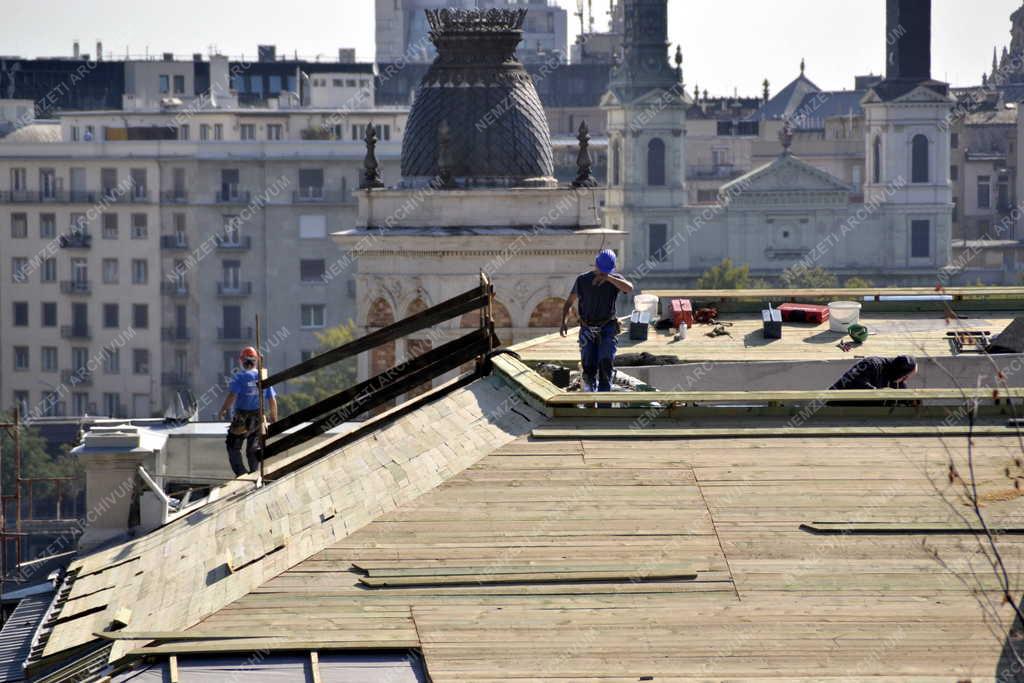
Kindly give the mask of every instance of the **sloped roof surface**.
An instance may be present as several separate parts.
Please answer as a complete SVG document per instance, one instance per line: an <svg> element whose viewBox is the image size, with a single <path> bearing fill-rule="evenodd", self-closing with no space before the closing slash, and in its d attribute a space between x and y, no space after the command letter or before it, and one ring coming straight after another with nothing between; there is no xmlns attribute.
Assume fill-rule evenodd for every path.
<svg viewBox="0 0 1024 683"><path fill-rule="evenodd" d="M0 630L0 681L19 681L24 680L22 665L29 655L33 635L45 615L53 596L53 591L26 597L20 601L14 611Z"/></svg>

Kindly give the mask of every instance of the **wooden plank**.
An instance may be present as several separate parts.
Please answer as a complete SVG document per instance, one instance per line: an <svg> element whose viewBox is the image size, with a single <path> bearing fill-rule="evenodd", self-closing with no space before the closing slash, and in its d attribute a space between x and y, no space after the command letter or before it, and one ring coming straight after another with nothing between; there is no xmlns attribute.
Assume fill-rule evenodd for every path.
<svg viewBox="0 0 1024 683"><path fill-rule="evenodd" d="M309 440L326 432L333 427L367 412L408 391L447 372L458 368L466 362L478 356L488 348L489 338L486 332L480 331L471 335L472 341L456 340L424 354L409 362L410 371L387 371L359 385L365 387L356 399L326 414L299 430L282 436L267 447L265 458L279 455ZM365 394L367 388L373 389Z"/></svg>
<svg viewBox="0 0 1024 683"><path fill-rule="evenodd" d="M801 524L799 528L804 531L819 535L977 535L985 533L979 528L951 525L948 523L901 523L897 522L857 523L814 522ZM989 530L995 535L1024 535L1024 527L991 526Z"/></svg>
<svg viewBox="0 0 1024 683"><path fill-rule="evenodd" d="M756 391L700 392L636 392L576 393L564 392L550 398L547 403L552 406L602 402L626 405L648 405L655 402L664 404L679 403L732 403L744 405L759 403L776 403L782 405L793 405L807 403L847 402L851 401L864 402L935 400L976 400L984 402L1024 398L1024 388L1015 387L994 392L992 388L940 389L911 389L813 391Z"/></svg>
<svg viewBox="0 0 1024 683"><path fill-rule="evenodd" d="M179 673L177 657L175 655L171 655L168 660L169 668L169 673L170 683L179 683Z"/></svg>
<svg viewBox="0 0 1024 683"><path fill-rule="evenodd" d="M275 652L304 650L333 651L372 651L414 649L420 647L420 641L416 639L377 640L356 638L345 640L331 636L316 640L290 640L279 636L274 638L241 638L228 641L209 642L205 641L161 644L135 649L127 654L133 657L145 657L155 655L180 655L206 653L244 653L264 651L271 651Z"/></svg>
<svg viewBox="0 0 1024 683"><path fill-rule="evenodd" d="M228 633L199 631L184 631L180 632L172 631L97 631L94 635L105 640L115 641L120 640L150 640L175 641L234 639L256 637L273 637L274 633L241 635Z"/></svg>
<svg viewBox="0 0 1024 683"><path fill-rule="evenodd" d="M409 360L378 375L339 392L310 406L305 407L286 417L282 418L270 426L267 431L268 438L277 436L296 426L322 416L327 413L343 407L364 395L369 398L375 390L382 388L393 378L398 378L430 366L454 352L466 348L483 348L490 334L484 330L476 330L468 334Z"/></svg>
<svg viewBox="0 0 1024 683"><path fill-rule="evenodd" d="M319 667L319 659L317 651L314 650L310 652L310 662L312 679L312 683L321 683L321 679Z"/></svg>
<svg viewBox="0 0 1024 683"><path fill-rule="evenodd" d="M1008 287L948 287L938 291L933 287L873 288L770 289L716 290L678 290L666 289L645 291L644 293L668 299L675 298L685 298L703 300L789 300L824 299L863 300L865 296L876 300L882 297L918 297L948 295L956 299L1024 298L1024 287L1010 286Z"/></svg>
<svg viewBox="0 0 1024 683"><path fill-rule="evenodd" d="M269 377L261 383L262 388L269 387L308 373L374 348L388 342L451 319L464 313L484 307L489 301L488 293L479 286L464 293L337 348L309 359Z"/></svg>
<svg viewBox="0 0 1024 683"><path fill-rule="evenodd" d="M626 440L639 438L650 439L718 439L732 436L778 438L788 438L814 435L853 438L872 436L965 436L971 433L977 436L1012 436L1014 431L1000 426L975 426L972 430L966 426L923 425L919 426L873 426L869 424L846 427L834 427L811 425L799 427L715 428L675 428L657 427L647 428L639 427L633 431L614 429L591 428L582 425L578 428L555 428L539 427L534 429L531 434L534 438L558 440L569 438L587 439Z"/></svg>
<svg viewBox="0 0 1024 683"><path fill-rule="evenodd" d="M634 570L600 571L545 572L539 573L493 573L450 575L439 574L431 576L369 576L360 578L359 582L364 585L376 588L397 587L458 586L526 584L577 584L627 582L635 584L662 581L689 581L697 578L697 572L690 570L666 570L661 567L651 570L640 568Z"/></svg>

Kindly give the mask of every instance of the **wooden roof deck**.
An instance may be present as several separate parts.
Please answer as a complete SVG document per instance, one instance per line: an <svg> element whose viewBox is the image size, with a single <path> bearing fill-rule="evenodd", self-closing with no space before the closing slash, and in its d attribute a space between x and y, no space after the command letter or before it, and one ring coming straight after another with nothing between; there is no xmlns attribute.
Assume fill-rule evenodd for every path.
<svg viewBox="0 0 1024 683"><path fill-rule="evenodd" d="M711 338L705 335L713 329L708 325L696 325L690 329L687 340L675 342L671 334L650 329L649 340L642 342L629 341L627 334L619 338L619 354L638 353L673 356L680 362L694 362L847 360L857 356L892 356L904 354L933 357L949 357L951 353L947 333L958 331L989 331L995 337L1022 313L1018 309L971 312L966 319L947 321L942 312L912 313L863 313L860 321L873 332L866 343L846 353L836 345L847 335L829 330L829 325L784 324L782 340L764 340L760 315L752 313L724 313L720 319L732 325L726 329L730 335ZM579 363L578 335L574 330L566 337L550 335L520 344L514 348L526 362Z"/></svg>
<svg viewBox="0 0 1024 683"><path fill-rule="evenodd" d="M952 508L939 495L955 491L947 479L949 455L963 461L967 439L938 437L776 438L648 441L640 434L627 441L519 438L437 488L404 505L272 579L194 627L195 632L256 636L246 647L283 649L297 642L325 649L356 641L422 648L433 681L615 681L778 680L912 681L992 680L1004 646L992 633L971 589L996 587L971 535L923 535L919 529L957 528L968 509L953 496ZM975 452L986 510L994 526L1024 528L1024 512L1015 483L1024 473L1015 463L1021 447L1013 434L976 438ZM799 528L811 522L897 525L915 533L815 535ZM377 576L421 576L416 585L369 588L355 565ZM608 572L607 581L544 581L546 573ZM222 640L161 646L167 652L224 647ZM1008 558L1024 552L1023 536L1005 536L1001 542ZM966 584L930 556L934 547L950 568L966 572ZM593 422L555 422L550 427L589 428ZM452 585L453 575L474 574L464 585ZM677 578L695 570L696 579Z"/></svg>

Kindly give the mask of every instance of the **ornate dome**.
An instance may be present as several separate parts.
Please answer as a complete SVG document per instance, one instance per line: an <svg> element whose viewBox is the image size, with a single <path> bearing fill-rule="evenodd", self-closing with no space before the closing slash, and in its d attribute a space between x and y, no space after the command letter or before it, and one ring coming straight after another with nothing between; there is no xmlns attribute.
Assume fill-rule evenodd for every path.
<svg viewBox="0 0 1024 683"><path fill-rule="evenodd" d="M526 9L456 10L426 10L432 39L439 53L416 91L403 140L402 173L405 184L417 184L441 177L449 187L511 187L555 185L550 137L546 116L532 80L514 53L521 39Z"/></svg>

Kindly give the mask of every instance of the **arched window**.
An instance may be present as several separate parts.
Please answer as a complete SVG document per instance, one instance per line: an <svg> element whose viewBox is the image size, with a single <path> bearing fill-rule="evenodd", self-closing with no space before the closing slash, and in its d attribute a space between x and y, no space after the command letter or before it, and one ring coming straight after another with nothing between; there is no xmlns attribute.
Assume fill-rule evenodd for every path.
<svg viewBox="0 0 1024 683"><path fill-rule="evenodd" d="M912 183L928 183L930 179L929 176L929 140L924 134L917 134L912 141Z"/></svg>
<svg viewBox="0 0 1024 683"><path fill-rule="evenodd" d="M612 186L619 186L621 183L621 142L619 139L615 139L612 145L611 163L612 175Z"/></svg>
<svg viewBox="0 0 1024 683"><path fill-rule="evenodd" d="M872 182L876 184L881 183L881 172L882 142L880 136L876 136L874 140L872 159L873 168L872 173Z"/></svg>
<svg viewBox="0 0 1024 683"><path fill-rule="evenodd" d="M665 186L665 143L659 138L654 138L648 143L647 174L648 186Z"/></svg>

